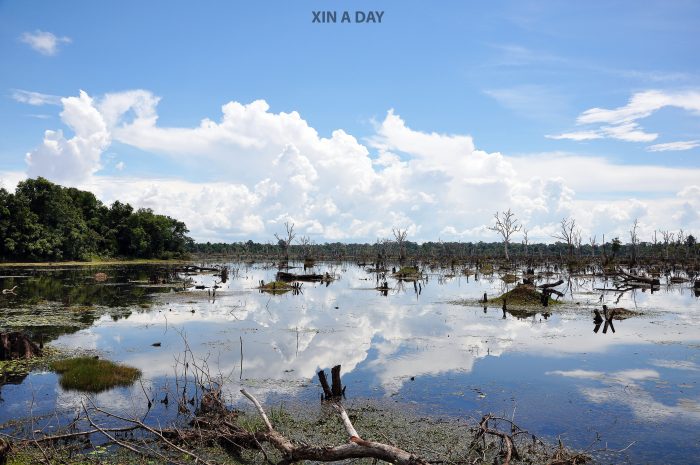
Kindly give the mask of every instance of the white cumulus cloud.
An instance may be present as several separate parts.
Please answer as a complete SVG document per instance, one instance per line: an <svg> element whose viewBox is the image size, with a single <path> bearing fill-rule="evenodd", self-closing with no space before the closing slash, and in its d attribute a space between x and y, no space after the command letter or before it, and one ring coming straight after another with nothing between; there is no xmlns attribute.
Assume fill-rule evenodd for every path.
<svg viewBox="0 0 700 465"><path fill-rule="evenodd" d="M62 99L61 120L74 134L66 137L60 129L47 130L42 144L26 156L29 176L42 175L59 182L94 190L106 203L119 199L185 220L196 240L229 241L245 239L270 240L287 220L296 223L298 233L312 236L317 242L342 240L375 242L376 238L390 237L393 226L408 229L410 240L498 240L486 227L495 212L511 208L531 232L530 241L548 240L562 217L574 216L586 233L624 234L636 217L644 227L681 225L688 230L700 225L700 218L692 214L698 206L692 195L675 195L696 185L700 170L638 165L616 165L603 158L557 153L514 157L478 149L472 136L422 131L412 128L391 109L364 144L341 128L324 138L298 112L274 113L263 99L246 104L233 101L222 105L219 118L205 118L192 127L171 127L158 124L158 97L146 90L131 90L92 98L86 93ZM158 163L167 163L169 172L180 172L180 178L157 176L137 178L118 174L100 175L103 154L113 141L142 151L143 158L159 154ZM686 212L681 218L669 217L671 212Z"/></svg>
<svg viewBox="0 0 700 465"><path fill-rule="evenodd" d="M61 182L80 182L88 178L101 168L100 159L103 151L109 146L110 140L109 133L101 114L94 108L92 98L86 93L81 91L79 97L70 97L61 99L63 110L60 115L62 120L74 133L73 138L66 138L61 130L46 130L42 145L26 155L26 160L28 167L27 174L32 177L37 176L43 176Z"/></svg>

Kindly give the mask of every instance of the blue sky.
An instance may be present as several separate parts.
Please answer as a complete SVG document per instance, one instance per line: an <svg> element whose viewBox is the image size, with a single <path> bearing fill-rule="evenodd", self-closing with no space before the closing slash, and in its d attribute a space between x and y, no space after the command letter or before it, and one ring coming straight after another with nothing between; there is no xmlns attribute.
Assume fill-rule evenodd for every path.
<svg viewBox="0 0 700 465"><path fill-rule="evenodd" d="M659 228L692 230L700 225L700 62L697 58L700 6L697 2L423 1L273 1L87 2L0 2L0 87L4 96L0 111L0 180L10 189L21 177L43 175L65 184L93 189L106 203L119 198L183 218L199 240L266 239L288 219L316 240L371 240L388 235L393 227L407 227L415 239L478 240L493 236L485 228L495 211L512 208L536 236L546 241L562 216L576 217L584 235L624 233L638 216L646 235ZM384 11L381 24L312 24L313 10ZM242 107L223 125L222 107L231 101ZM202 212L193 202L215 202L211 212ZM231 195L235 205L219 205L219 199ZM353 140L332 137L337 129ZM217 127L201 130L205 118ZM245 107L260 99L268 106ZM45 130L63 131L46 139Z"/></svg>

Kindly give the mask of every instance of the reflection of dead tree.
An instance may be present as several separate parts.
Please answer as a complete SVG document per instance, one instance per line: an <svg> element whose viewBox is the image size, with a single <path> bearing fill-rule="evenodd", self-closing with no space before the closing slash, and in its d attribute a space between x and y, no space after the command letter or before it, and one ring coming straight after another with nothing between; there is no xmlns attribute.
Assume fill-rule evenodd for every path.
<svg viewBox="0 0 700 465"><path fill-rule="evenodd" d="M598 333L599 330L602 323L605 322L603 330L603 334L606 334L609 327L615 334L615 329L613 324L613 320L617 309L608 310L607 306L603 305L604 314L602 317L600 312L596 309L594 309L594 333Z"/></svg>

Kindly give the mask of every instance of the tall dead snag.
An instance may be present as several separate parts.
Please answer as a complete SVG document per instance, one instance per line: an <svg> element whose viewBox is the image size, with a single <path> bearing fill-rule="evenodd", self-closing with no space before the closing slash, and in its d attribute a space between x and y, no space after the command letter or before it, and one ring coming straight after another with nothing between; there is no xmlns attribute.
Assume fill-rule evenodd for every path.
<svg viewBox="0 0 700 465"><path fill-rule="evenodd" d="M567 244L568 248L568 254L569 258L573 257L573 252L576 241L580 236L580 230L577 230L575 226L575 219L571 218L563 218L560 223L560 231L552 235L553 238L563 241Z"/></svg>
<svg viewBox="0 0 700 465"><path fill-rule="evenodd" d="M505 257L507 261L509 259L508 248L510 241L510 237L515 233L521 230L522 226L518 222L513 212L509 209L499 216L499 212L496 212L494 216L496 221L495 225L488 228L489 229L498 232L503 238Z"/></svg>
<svg viewBox="0 0 700 465"><path fill-rule="evenodd" d="M636 264L637 251L637 247L639 242L639 239L637 231L638 227L638 220L639 219L635 218L632 228L629 232L630 236L630 242L632 246L632 264Z"/></svg>
<svg viewBox="0 0 700 465"><path fill-rule="evenodd" d="M399 262L402 263L405 259L405 245L407 234L407 229L402 230L399 228L392 228L392 232L393 234L399 249Z"/></svg>
<svg viewBox="0 0 700 465"><path fill-rule="evenodd" d="M326 374L324 370L320 370L317 374L324 393L322 397L322 401L339 400L344 397L345 389L342 385L340 376L341 366L336 364L331 370L332 386L328 385Z"/></svg>
<svg viewBox="0 0 700 465"><path fill-rule="evenodd" d="M528 257L528 251L529 239L528 237L529 231L526 227L523 230L523 241L522 241L524 248L524 253L525 257Z"/></svg>
<svg viewBox="0 0 700 465"><path fill-rule="evenodd" d="M285 261L289 261L289 253L290 247L296 235L294 231L294 223L285 222L286 236L283 238L276 233L274 235L278 241L278 245L283 248Z"/></svg>

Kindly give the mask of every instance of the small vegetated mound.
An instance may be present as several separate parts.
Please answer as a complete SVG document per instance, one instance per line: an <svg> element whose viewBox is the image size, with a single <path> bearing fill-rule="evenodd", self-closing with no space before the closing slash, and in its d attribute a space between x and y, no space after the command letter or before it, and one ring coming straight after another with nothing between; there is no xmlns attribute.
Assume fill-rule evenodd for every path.
<svg viewBox="0 0 700 465"><path fill-rule="evenodd" d="M482 266L481 267L479 270L482 274L487 275L493 274L494 270L494 268L492 264L486 264Z"/></svg>
<svg viewBox="0 0 700 465"><path fill-rule="evenodd" d="M69 359L55 361L51 363L51 368L57 373L61 375L60 384L63 389L97 393L119 386L129 386L141 376L141 371L135 368L118 364L108 360L103 360L92 357L78 357Z"/></svg>
<svg viewBox="0 0 700 465"><path fill-rule="evenodd" d="M501 277L501 279L506 283L511 284L517 282L518 280L517 276L513 274L509 273L508 273Z"/></svg>
<svg viewBox="0 0 700 465"><path fill-rule="evenodd" d="M418 268L414 266L404 266L394 273L394 277L401 279L416 279L420 278L421 274Z"/></svg>
<svg viewBox="0 0 700 465"><path fill-rule="evenodd" d="M543 302L543 294L536 289L535 286L528 284L520 284L510 291L507 292L498 297L488 300L488 303L501 303L505 300L507 305L522 306L542 306ZM548 296L548 304L560 303Z"/></svg>
<svg viewBox="0 0 700 465"><path fill-rule="evenodd" d="M616 307L618 308L609 309L609 312L611 312L614 320L623 320L637 316L642 315L642 312L638 312L620 307Z"/></svg>
<svg viewBox="0 0 700 465"><path fill-rule="evenodd" d="M259 286L258 289L263 292L267 292L275 294L278 293L282 293L290 291L294 288L292 285L286 282L282 281L273 281L268 283L264 283Z"/></svg>

